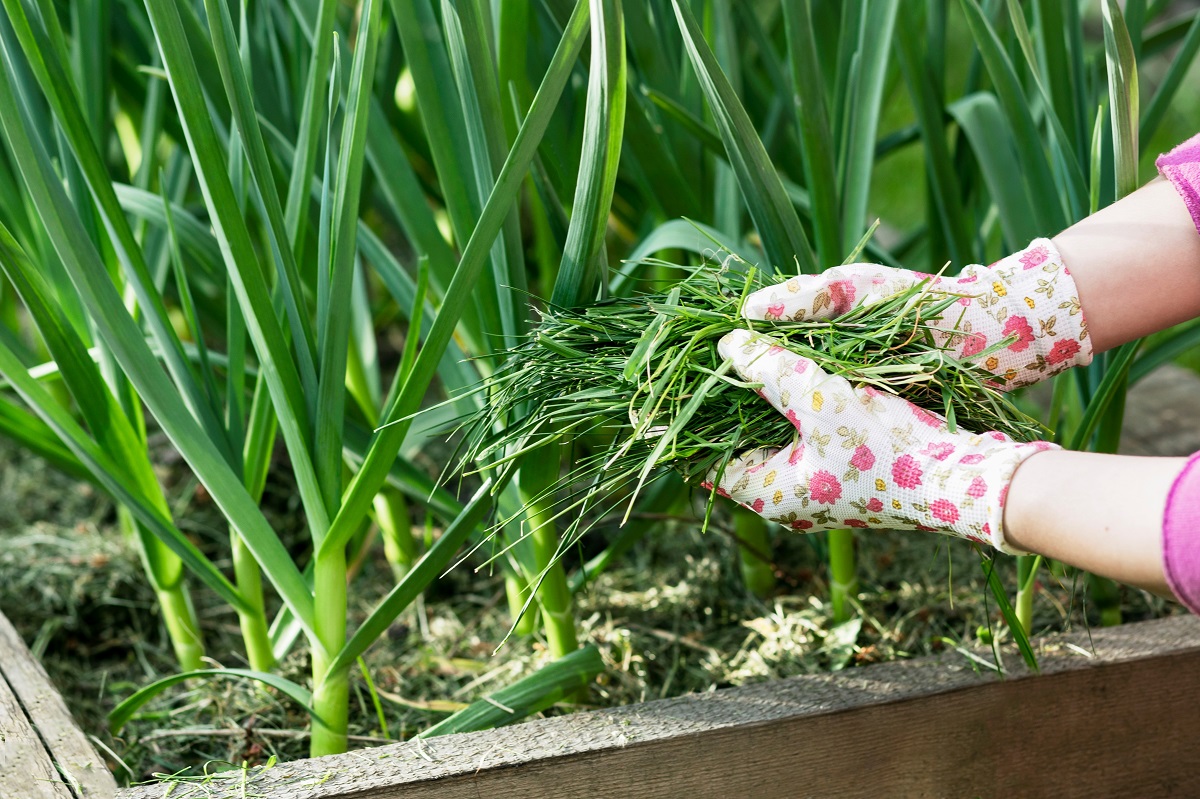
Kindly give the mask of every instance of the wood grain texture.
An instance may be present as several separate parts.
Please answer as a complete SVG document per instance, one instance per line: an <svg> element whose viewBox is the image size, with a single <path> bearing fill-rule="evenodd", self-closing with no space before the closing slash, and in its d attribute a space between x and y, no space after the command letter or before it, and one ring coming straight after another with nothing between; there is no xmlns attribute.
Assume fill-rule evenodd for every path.
<svg viewBox="0 0 1200 799"><path fill-rule="evenodd" d="M400 744L276 766L252 779L253 794L271 799L476 799L639 797L774 799L802 797L958 797L1185 796L1200 790L1195 734L1200 708L1200 619L1183 616L1092 632L1041 641L1042 675L1027 675L1011 653L1013 671L1006 680L974 672L964 657L954 654L847 670L839 674L808 676L627 707L537 721L498 730ZM120 799L159 799L161 785L120 791ZM233 799L237 789L212 783L195 797Z"/></svg>
<svg viewBox="0 0 1200 799"><path fill-rule="evenodd" d="M14 692L4 679L0 679L0 799L74 799L71 792L55 769L47 751ZM11 655L5 651L1 662L8 663Z"/></svg>
<svg viewBox="0 0 1200 799"><path fill-rule="evenodd" d="M73 795L80 799L112 799L117 787L114 778L85 735L75 722L58 692L54 689L41 665L36 661L11 623L0 613L0 682L5 682L26 716L35 726L40 745L45 747L64 778L71 784ZM9 798L0 791L0 799ZM0 785L5 778L0 774Z"/></svg>

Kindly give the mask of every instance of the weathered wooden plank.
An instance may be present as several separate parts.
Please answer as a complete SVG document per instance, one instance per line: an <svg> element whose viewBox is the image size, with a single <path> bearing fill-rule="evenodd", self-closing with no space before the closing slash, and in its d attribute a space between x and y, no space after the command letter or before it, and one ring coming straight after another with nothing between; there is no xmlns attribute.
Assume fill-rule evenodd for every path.
<svg viewBox="0 0 1200 799"><path fill-rule="evenodd" d="M407 743L276 766L253 779L253 794L271 799L476 799L608 797L726 797L776 799L799 797L1084 796L1180 796L1196 790L1195 719L1200 708L1200 619L1176 617L1110 629L1050 639L1040 645L1043 675L1028 676L1017 667L1006 681L974 672L964 658L953 654L849 670L838 675L815 675L627 707L537 721L498 730ZM236 786L210 783L194 796L215 799L239 796ZM121 799L158 799L161 786L121 791Z"/></svg>
<svg viewBox="0 0 1200 799"><path fill-rule="evenodd" d="M6 680L37 729L39 735L57 766L80 799L110 799L116 791L116 781L68 710L61 696L52 685L40 664L35 660L10 622L0 613L0 678Z"/></svg>
<svg viewBox="0 0 1200 799"><path fill-rule="evenodd" d="M0 674L0 799L73 799L71 792L55 770L49 754L13 691ZM6 652L3 656L5 663L10 656Z"/></svg>

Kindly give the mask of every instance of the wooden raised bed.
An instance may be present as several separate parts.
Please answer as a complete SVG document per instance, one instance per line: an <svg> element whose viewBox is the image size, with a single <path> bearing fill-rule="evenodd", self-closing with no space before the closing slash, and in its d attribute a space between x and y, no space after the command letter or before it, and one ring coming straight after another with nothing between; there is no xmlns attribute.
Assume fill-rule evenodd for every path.
<svg viewBox="0 0 1200 799"><path fill-rule="evenodd" d="M110 772L85 735L74 722L62 699L7 619L0 613L0 799L110 799L116 791L116 784Z"/></svg>
<svg viewBox="0 0 1200 799"><path fill-rule="evenodd" d="M1200 795L1200 752L1195 745L1200 706L1200 618L1180 616L1041 639L1037 644L1042 674L1029 675L1015 652L1006 653L1007 678L980 670L962 653L883 664L515 725L497 730L409 742L253 770L245 787L241 779L172 786L170 799L465 799L722 797L780 799L803 797L1175 797ZM117 790L111 776L8 621L0 614L0 799L110 799L164 799L169 789L162 784ZM1125 448L1134 454L1179 455L1200 448L1200 427L1155 421L1200 419L1200 377L1169 367L1153 374L1132 392Z"/></svg>
<svg viewBox="0 0 1200 799"><path fill-rule="evenodd" d="M833 675L815 675L608 710L541 720L496 730L405 743L275 766L252 781L253 795L278 799L460 799L639 797L721 797L785 799L800 797L881 797L1186 796L1200 790L1195 732L1200 709L1200 619L1182 616L1091 632L1057 637L1040 642L1042 675L1030 676L1017 667L1007 680L975 672L961 654L869 666ZM161 786L121 791L121 799L158 799L164 792ZM194 796L232 799L240 793L211 788Z"/></svg>
<svg viewBox="0 0 1200 799"><path fill-rule="evenodd" d="M625 707L540 720L496 730L408 742L255 770L244 787L241 780L173 786L171 799L336 799L593 797L750 797L1185 796L1200 790L1194 722L1200 712L1200 618L1178 617L1046 638L1038 643L1042 674L1030 676L1010 653L1010 675L1003 680L957 653L808 676ZM0 799L91 799L113 795L112 780L11 627L0 618L0 688L10 698L0 702ZM119 799L163 799L167 786L151 785L115 791ZM74 788L53 771L55 762L79 782Z"/></svg>

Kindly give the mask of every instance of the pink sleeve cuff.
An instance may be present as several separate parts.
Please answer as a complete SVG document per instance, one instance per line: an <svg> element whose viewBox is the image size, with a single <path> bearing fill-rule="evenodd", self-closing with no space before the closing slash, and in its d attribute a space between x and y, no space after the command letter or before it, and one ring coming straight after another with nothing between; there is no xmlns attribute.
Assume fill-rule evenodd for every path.
<svg viewBox="0 0 1200 799"><path fill-rule="evenodd" d="M1156 162L1157 168L1164 177L1171 181L1183 199L1199 232L1200 230L1200 134L1197 134L1168 153L1159 157Z"/></svg>
<svg viewBox="0 0 1200 799"><path fill-rule="evenodd" d="M1164 513L1163 532L1163 564L1167 583L1179 601L1200 616L1200 452L1190 458L1175 481L1168 496Z"/></svg>

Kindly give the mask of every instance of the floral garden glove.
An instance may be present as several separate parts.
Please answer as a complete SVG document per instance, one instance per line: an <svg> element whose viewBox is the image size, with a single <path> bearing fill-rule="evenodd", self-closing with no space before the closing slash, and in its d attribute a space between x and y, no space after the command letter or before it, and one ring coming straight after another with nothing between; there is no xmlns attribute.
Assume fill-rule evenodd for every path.
<svg viewBox="0 0 1200 799"><path fill-rule="evenodd" d="M800 530L813 531L851 527L930 530L988 543L1004 552L1022 554L1005 543L1002 525L1004 503L1013 472L1026 457L1057 446L1046 442L1018 443L1002 433L950 432L945 420L893 395L868 387L855 388L845 378L825 373L810 360L790 352L768 336L737 329L721 339L719 349L745 381L763 385L759 393L796 426L796 438L781 448L757 449L728 463L716 490L773 521Z"/></svg>
<svg viewBox="0 0 1200 799"><path fill-rule="evenodd" d="M861 305L872 305L926 280L932 280L931 290L962 295L958 304L928 322L931 327L946 330L941 345L953 347L962 359L974 356L1000 340L1017 336L1007 347L984 356L983 367L999 377L1001 388L1010 389L1039 382L1069 367L1088 364L1093 355L1075 284L1051 240L1040 239L989 267L970 265L957 277L942 277L872 264L854 264L832 268L821 274L799 276L749 295L742 314L752 320L833 318Z"/></svg>

